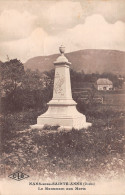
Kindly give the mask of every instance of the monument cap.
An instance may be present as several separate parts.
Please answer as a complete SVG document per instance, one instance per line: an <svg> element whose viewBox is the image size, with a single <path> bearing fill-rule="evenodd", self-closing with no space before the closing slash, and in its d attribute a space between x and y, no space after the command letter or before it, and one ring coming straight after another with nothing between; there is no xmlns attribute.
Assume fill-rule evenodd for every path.
<svg viewBox="0 0 125 195"><path fill-rule="evenodd" d="M65 50L65 46L61 45L59 48L59 50L62 56L63 54L64 56Z"/></svg>
<svg viewBox="0 0 125 195"><path fill-rule="evenodd" d="M62 44L59 48L59 50L61 54L56 60L54 63L54 65L60 65L64 64L69 65L71 64L65 56L64 57L65 48Z"/></svg>

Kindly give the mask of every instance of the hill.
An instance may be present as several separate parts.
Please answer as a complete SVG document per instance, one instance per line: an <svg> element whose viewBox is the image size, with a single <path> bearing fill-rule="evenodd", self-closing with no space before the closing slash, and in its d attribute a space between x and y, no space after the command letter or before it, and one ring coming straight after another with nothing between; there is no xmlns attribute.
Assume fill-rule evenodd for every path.
<svg viewBox="0 0 125 195"><path fill-rule="evenodd" d="M86 49L88 50L81 50L65 54L69 61L72 63L71 68L72 68L77 71L81 71L82 70L86 73L93 73L97 72L101 73L106 72L111 72L117 74L125 74L125 52L121 51L113 50L91 50ZM55 55L45 56L40 56L29 59L24 65L26 70L28 68L32 70L38 69L40 71L48 71L54 68L53 63L59 55L60 54L53 54Z"/></svg>

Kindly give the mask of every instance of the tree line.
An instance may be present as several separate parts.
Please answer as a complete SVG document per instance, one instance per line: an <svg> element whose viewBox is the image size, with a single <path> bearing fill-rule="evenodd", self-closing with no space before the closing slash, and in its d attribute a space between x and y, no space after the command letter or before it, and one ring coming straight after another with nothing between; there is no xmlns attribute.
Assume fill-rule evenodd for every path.
<svg viewBox="0 0 125 195"><path fill-rule="evenodd" d="M41 109L45 107L46 107L46 103L50 101L52 97L53 88L54 74L54 69L50 71L42 72L38 71L40 70L33 71L29 69L25 70L24 67L23 63L19 60L15 59L12 59L0 64L0 68L1 76L0 74L1 83L0 88L1 92L0 105L0 109L2 113L12 112L16 112L24 110L33 109ZM82 70L81 72L77 72L73 70L70 71L71 76L71 80L72 86L73 88L73 83L82 83L84 82L93 83L99 78L108 78L112 81L114 86L116 87L120 87L122 86L122 82L120 81L116 75L109 73L105 73L101 74L97 73L89 74L85 74Z"/></svg>

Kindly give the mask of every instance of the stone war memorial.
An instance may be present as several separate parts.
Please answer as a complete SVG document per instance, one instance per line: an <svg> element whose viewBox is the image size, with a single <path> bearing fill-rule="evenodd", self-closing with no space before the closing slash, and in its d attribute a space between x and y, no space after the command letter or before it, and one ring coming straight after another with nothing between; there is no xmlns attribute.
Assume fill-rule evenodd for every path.
<svg viewBox="0 0 125 195"><path fill-rule="evenodd" d="M59 124L60 128L69 130L73 128L78 129L87 128L92 125L91 124L91 123L86 122L86 116L78 112L76 108L77 103L72 99L71 85L70 76L70 67L71 63L68 60L64 55L65 49L65 47L61 45L59 48L61 54L56 60L54 63L55 69L54 85L53 92L53 96L52 100L48 103L48 110L43 114L37 117L37 124L31 126L32 129L38 128L36 129L42 129L44 125L48 125L55 126Z"/></svg>

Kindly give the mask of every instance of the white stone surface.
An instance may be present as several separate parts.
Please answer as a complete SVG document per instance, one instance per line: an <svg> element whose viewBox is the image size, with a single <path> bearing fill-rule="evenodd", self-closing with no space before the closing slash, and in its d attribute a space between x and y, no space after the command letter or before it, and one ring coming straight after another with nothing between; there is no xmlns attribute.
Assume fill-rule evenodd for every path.
<svg viewBox="0 0 125 195"><path fill-rule="evenodd" d="M69 129L76 128L76 129L87 128L92 125L90 124L92 123L88 123L87 124L85 115L82 114L77 111L76 106L77 103L72 99L71 87L70 76L70 69L69 65L71 64L65 56L63 55L64 51L64 47L60 47L61 55L61 56L57 58L58 59L54 62L55 68L55 74L54 83L53 96L52 100L48 103L48 107L49 105L47 112L41 115L37 118L37 123L36 125L32 125L31 128L40 128L41 125L41 129L45 124L50 125L58 125L63 128Z"/></svg>
<svg viewBox="0 0 125 195"><path fill-rule="evenodd" d="M69 66L67 65L55 65L55 73L54 84L53 95L53 99L58 99L56 100L65 99L71 99L72 101L71 86L70 81Z"/></svg>

